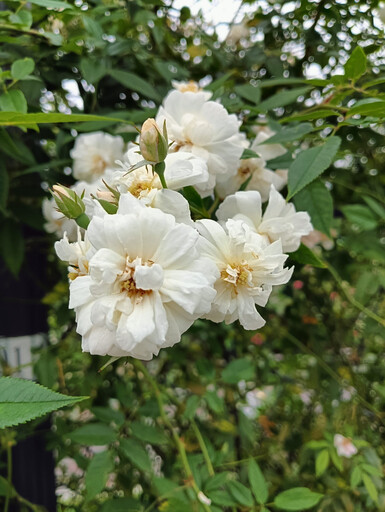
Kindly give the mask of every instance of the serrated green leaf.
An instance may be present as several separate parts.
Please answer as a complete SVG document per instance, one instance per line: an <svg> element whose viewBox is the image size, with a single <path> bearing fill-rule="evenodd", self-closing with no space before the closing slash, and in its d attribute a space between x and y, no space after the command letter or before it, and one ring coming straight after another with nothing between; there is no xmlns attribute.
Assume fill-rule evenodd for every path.
<svg viewBox="0 0 385 512"><path fill-rule="evenodd" d="M274 505L279 509L287 511L298 511L307 510L313 507L318 504L323 497L323 495L319 493L315 493L304 487L300 487L296 488L290 489L279 494L274 500Z"/></svg>
<svg viewBox="0 0 385 512"><path fill-rule="evenodd" d="M235 384L242 380L250 380L254 379L255 375L255 371L253 363L249 359L241 358L242 359L237 359L229 363L226 367L222 372L221 376L223 381L229 384Z"/></svg>
<svg viewBox="0 0 385 512"><path fill-rule="evenodd" d="M32 58L25 58L23 59L19 59L14 62L11 67L11 75L14 80L21 80L26 77L32 73L35 67L35 64Z"/></svg>
<svg viewBox="0 0 385 512"><path fill-rule="evenodd" d="M267 484L265 479L256 461L252 459L250 459L248 467L248 478L250 483L251 489L258 503L262 504L266 503L269 494Z"/></svg>
<svg viewBox="0 0 385 512"><path fill-rule="evenodd" d="M265 100L260 103L257 108L259 112L265 112L272 109L285 106L294 102L298 99L299 96L302 96L308 92L312 87L306 87L298 88L279 92Z"/></svg>
<svg viewBox="0 0 385 512"><path fill-rule="evenodd" d="M65 406L73 404L83 400L88 397L70 397L50 390L31 381L17 378L5 377L0 377L0 428L12 427L44 415Z"/></svg>
<svg viewBox="0 0 385 512"><path fill-rule="evenodd" d="M370 497L374 502L378 502L378 493L377 489L374 484L373 481L367 473L362 473L362 479L366 489Z"/></svg>
<svg viewBox="0 0 385 512"><path fill-rule="evenodd" d="M345 73L346 78L353 80L356 80L366 72L367 60L365 53L360 46L356 46L349 58L344 67Z"/></svg>
<svg viewBox="0 0 385 512"><path fill-rule="evenodd" d="M110 70L109 73L113 78L130 90L134 91L140 94L148 97L159 102L161 98L157 92L149 82L141 78L135 74L130 72L123 71L117 70Z"/></svg>
<svg viewBox="0 0 385 512"><path fill-rule="evenodd" d="M316 476L319 477L325 472L329 464L330 457L329 452L326 448L317 454L315 464L316 472Z"/></svg>
<svg viewBox="0 0 385 512"><path fill-rule="evenodd" d="M70 433L68 436L71 441L84 445L89 446L100 446L109 444L115 441L117 437L117 433L112 428L107 425L100 423L90 423L79 428Z"/></svg>
<svg viewBox="0 0 385 512"><path fill-rule="evenodd" d="M145 442L156 445L159 445L168 443L168 438L165 434L163 430L156 426L148 425L143 422L136 421L131 423L130 427L132 431L133 436Z"/></svg>
<svg viewBox="0 0 385 512"><path fill-rule="evenodd" d="M108 450L100 453L95 454L91 460L86 472L85 479L86 490L87 496L87 500L91 500L104 489L109 475L112 471L114 467L111 454Z"/></svg>
<svg viewBox="0 0 385 512"><path fill-rule="evenodd" d="M308 264L318 268L326 268L325 264L313 251L303 244L301 244L298 250L294 252L290 253L290 258L296 262L302 264L306 265Z"/></svg>
<svg viewBox="0 0 385 512"><path fill-rule="evenodd" d="M311 120L309 121L325 118L332 116L341 116L340 112L332 110L324 109L322 110L318 110L304 114L295 114L291 116L285 118L281 120L281 123L286 123L294 121L304 121Z"/></svg>
<svg viewBox="0 0 385 512"><path fill-rule="evenodd" d="M290 128L285 128L281 130L277 133L265 141L264 140L264 144L269 144L284 143L293 141L301 139L305 135L313 131L313 126L309 123L304 123Z"/></svg>
<svg viewBox="0 0 385 512"><path fill-rule="evenodd" d="M294 198L294 203L297 210L306 211L309 213L313 227L329 236L330 236L330 229L333 219L333 200L329 191L321 181L317 180L312 183L300 191Z"/></svg>
<svg viewBox="0 0 385 512"><path fill-rule="evenodd" d="M27 102L25 97L22 91L17 89L12 89L7 91L0 95L0 109L4 112L19 112L23 114L27 113Z"/></svg>
<svg viewBox="0 0 385 512"><path fill-rule="evenodd" d="M122 439L120 442L120 449L123 455L135 466L141 470L151 472L152 470L150 461L148 455L146 451L136 440L132 439Z"/></svg>
<svg viewBox="0 0 385 512"><path fill-rule="evenodd" d="M372 102L363 104L362 103L354 105L355 106L351 107L348 113L349 116L357 115L361 115L377 117L381 118L385 116L385 101L377 100Z"/></svg>
<svg viewBox="0 0 385 512"><path fill-rule="evenodd" d="M301 152L290 166L288 176L288 187L289 191L287 199L290 199L297 193L313 181L331 165L340 146L341 140L339 137L333 136L328 138L324 144Z"/></svg>
<svg viewBox="0 0 385 512"><path fill-rule="evenodd" d="M114 423L119 426L123 425L125 418L124 414L121 411L112 409L108 407L95 406L91 408L91 412L95 415L97 419L101 421L109 424Z"/></svg>

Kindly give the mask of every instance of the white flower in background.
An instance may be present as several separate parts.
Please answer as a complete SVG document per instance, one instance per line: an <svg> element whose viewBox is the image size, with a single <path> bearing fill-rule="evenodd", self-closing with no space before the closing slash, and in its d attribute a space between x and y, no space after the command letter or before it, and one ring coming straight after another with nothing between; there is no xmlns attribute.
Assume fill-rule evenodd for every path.
<svg viewBox="0 0 385 512"><path fill-rule="evenodd" d="M244 222L261 235L265 236L269 242L280 240L282 244L282 250L285 252L293 252L299 248L301 241L301 237L310 233L313 229L308 212L296 212L294 205L290 203L286 203L285 199L271 186L269 201L265 212L262 217L261 196L257 191L242 191L227 197L219 207L216 213L217 218L221 223L225 223L229 219L239 220Z"/></svg>
<svg viewBox="0 0 385 512"><path fill-rule="evenodd" d="M53 198L49 199L45 198L42 204L42 212L46 222L44 225L45 230L49 233L54 233L58 238L62 238L65 232L66 233L69 241L73 241L77 240L78 227L76 221L73 219L69 219L62 214L57 208L56 202ZM96 195L98 186L100 186L101 180L91 184L81 180L71 187L80 197L84 193L84 202L86 209L85 213L90 217L92 217L94 209L93 202L91 198L91 194Z"/></svg>
<svg viewBox="0 0 385 512"><path fill-rule="evenodd" d="M231 27L228 34L226 38L226 43L229 45L237 44L241 39L245 39L249 37L250 35L250 30L246 23L246 20L244 20L240 23L231 25Z"/></svg>
<svg viewBox="0 0 385 512"><path fill-rule="evenodd" d="M336 449L338 455L343 457L350 458L354 455L357 454L358 451L356 447L352 442L350 438L347 438L340 434L335 434L334 439L334 446Z"/></svg>
<svg viewBox="0 0 385 512"><path fill-rule="evenodd" d="M180 81L172 80L172 84L173 88L183 93L186 92L190 92L200 94L204 97L205 100L209 100L212 96L212 92L203 90L199 85L198 83L192 80L188 81L189 82L184 81Z"/></svg>
<svg viewBox="0 0 385 512"><path fill-rule="evenodd" d="M258 157L241 160L236 174L224 182L218 183L216 187L217 192L221 198L223 198L238 191L243 183L249 180L245 190L257 190L261 195L263 203L268 200L271 185L274 185L276 190L281 190L287 183L288 170L282 170L273 171L268 168L267 161L281 156L288 151L280 144L262 144L269 138L276 133L272 131L267 127L259 127L257 136L249 148L260 156Z"/></svg>
<svg viewBox="0 0 385 512"><path fill-rule="evenodd" d="M107 168L112 167L116 167L115 161L119 160L123 157L124 147L124 140L119 136L113 136L109 134L101 132L96 132L79 135L76 139L75 144L70 153L73 163L73 176L78 180L83 180L89 182L93 182L99 179L104 173Z"/></svg>
<svg viewBox="0 0 385 512"><path fill-rule="evenodd" d="M230 220L225 225L226 230L217 222L210 220L201 220L196 223L198 230L205 239L205 243L202 246L203 254L215 262L220 274L215 284L217 294L214 300L211 312L205 317L215 322L225 321L227 325L238 319L243 327L249 330L258 329L266 323L256 309L254 305L265 306L272 290L272 286L286 283L291 277L292 269L283 268L287 255L283 254L280 241L269 244L264 237L254 232L245 222Z"/></svg>
<svg viewBox="0 0 385 512"><path fill-rule="evenodd" d="M216 181L226 180L236 173L243 150L245 135L239 132L240 122L234 114L230 115L222 105L213 101L206 101L203 95L190 92L182 92L174 90L169 93L159 111L156 118L157 123L162 126L165 119L169 138L174 143L169 151L174 152L189 152L198 157L202 158L207 164L209 175L206 182L195 185L199 193L204 197L212 194Z"/></svg>
<svg viewBox="0 0 385 512"><path fill-rule="evenodd" d="M245 397L246 399L246 405L241 405L240 408L247 418L254 419L258 416L259 410L262 407L273 397L274 390L274 386L266 386L260 389L256 388L252 390L247 392Z"/></svg>
<svg viewBox="0 0 385 512"><path fill-rule="evenodd" d="M181 336L197 318L209 312L215 294L213 283L218 275L215 265L201 255L198 249L200 235L192 227L176 223L174 217L154 208L146 208L143 203L129 194L123 194L120 199L117 215L95 215L87 230L88 240L94 252L88 263L90 274L77 276L70 284L70 307L76 310L77 332L82 335L82 349L92 354L133 357L148 360L162 348L171 346L180 341Z"/></svg>

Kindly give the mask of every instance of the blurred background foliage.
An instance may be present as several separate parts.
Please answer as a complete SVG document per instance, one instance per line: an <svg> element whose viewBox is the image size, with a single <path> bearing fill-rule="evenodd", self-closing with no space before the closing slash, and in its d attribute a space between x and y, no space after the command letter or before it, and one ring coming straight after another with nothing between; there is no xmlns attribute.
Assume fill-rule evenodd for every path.
<svg viewBox="0 0 385 512"><path fill-rule="evenodd" d="M378 1L237 1L233 21L221 27L206 21L206 14L191 3L174 5L172 1L82 1L33 0L29 2L2 1L0 15L0 217L0 253L4 262L2 277L12 279L26 268L37 277L48 313L48 345L36 354L35 370L39 383L68 395L90 395L89 401L55 414L47 440L57 460L58 511L206 511L204 501L211 500L210 511L304 510L296 499L280 505L274 498L288 488L306 487L325 496L311 509L325 512L385 510L385 491L381 477L384 454L385 361L384 356L385 218L383 105L359 118L344 116L356 100L385 101L384 26ZM2 111L103 115L138 124L154 114L174 80L196 80L213 92L230 112L241 113L244 129L251 135L253 125L267 118L276 130L302 122L311 123L310 131L286 142L290 152L274 168L290 165L290 154L337 130L342 142L337 160L315 184L314 198L326 197L324 211L315 226L324 233L315 250L329 264L325 269L297 265L293 281L274 294L264 314L268 325L257 332L245 332L237 325L225 326L199 320L179 344L147 364L123 359L98 372L107 359L81 353L72 313L68 311L68 291L65 268L58 265L52 248L53 239L44 232L40 203L54 183L72 184L70 150L77 134L100 129L133 141L137 134L132 124L109 121L46 123L38 126L33 122L12 126L1 117ZM351 71L344 66L355 47L362 47L368 59L367 73ZM333 441L336 433L351 438L359 453L351 458L338 456ZM192 474L187 475L171 436L173 432L182 440ZM32 435L34 424L19 428L16 439ZM298 208L311 209L307 195L294 198ZM30 264L30 255L38 250L41 259ZM205 493L200 502L191 482ZM5 376L17 371L3 363ZM22 511L32 508L16 498ZM322 100L328 115L315 106Z"/></svg>

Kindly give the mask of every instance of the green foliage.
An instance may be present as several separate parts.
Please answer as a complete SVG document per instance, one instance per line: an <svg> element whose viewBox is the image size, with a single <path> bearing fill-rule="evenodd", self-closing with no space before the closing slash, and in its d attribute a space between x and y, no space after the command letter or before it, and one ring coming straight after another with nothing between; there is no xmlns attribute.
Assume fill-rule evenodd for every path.
<svg viewBox="0 0 385 512"><path fill-rule="evenodd" d="M307 510L317 505L322 498L322 494L318 493L315 493L304 487L298 487L283 492L278 495L274 500L274 504L278 509L288 511L298 511Z"/></svg>
<svg viewBox="0 0 385 512"><path fill-rule="evenodd" d="M39 385L31 381L7 377L0 377L0 429L14 426L31 420L66 406L71 405L85 399L87 397L71 397L54 392Z"/></svg>

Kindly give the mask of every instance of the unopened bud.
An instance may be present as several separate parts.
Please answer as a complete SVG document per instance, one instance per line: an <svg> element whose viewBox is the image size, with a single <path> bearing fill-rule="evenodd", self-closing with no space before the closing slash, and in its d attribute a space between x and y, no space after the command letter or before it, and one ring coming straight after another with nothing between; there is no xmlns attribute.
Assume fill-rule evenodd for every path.
<svg viewBox="0 0 385 512"><path fill-rule="evenodd" d="M85 206L82 198L77 195L75 191L69 188L65 187L61 185L54 185L52 194L55 201L60 212L68 218L72 219L76 219L85 212Z"/></svg>
<svg viewBox="0 0 385 512"><path fill-rule="evenodd" d="M159 163L164 161L168 152L168 140L166 126L164 122L163 131L163 135L161 132L157 124L154 119L150 118L144 122L140 135L140 142L139 144L141 153L144 159L150 163Z"/></svg>

